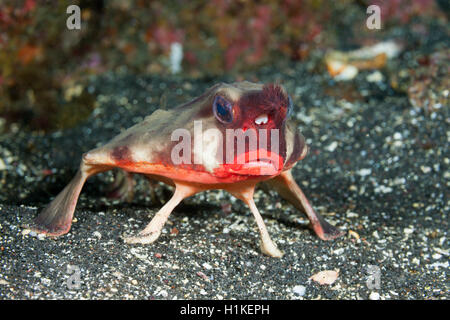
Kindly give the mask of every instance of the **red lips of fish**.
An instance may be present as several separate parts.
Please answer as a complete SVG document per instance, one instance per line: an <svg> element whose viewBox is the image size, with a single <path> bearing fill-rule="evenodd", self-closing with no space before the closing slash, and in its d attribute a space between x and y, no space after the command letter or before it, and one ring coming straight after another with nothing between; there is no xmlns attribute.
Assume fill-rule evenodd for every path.
<svg viewBox="0 0 450 320"><path fill-rule="evenodd" d="M279 174L283 170L284 159L277 153L263 149L258 149L243 153L235 157L233 163L228 164L228 163L222 165L214 171L215 175L228 175L232 174L239 175L262 176L271 176Z"/></svg>

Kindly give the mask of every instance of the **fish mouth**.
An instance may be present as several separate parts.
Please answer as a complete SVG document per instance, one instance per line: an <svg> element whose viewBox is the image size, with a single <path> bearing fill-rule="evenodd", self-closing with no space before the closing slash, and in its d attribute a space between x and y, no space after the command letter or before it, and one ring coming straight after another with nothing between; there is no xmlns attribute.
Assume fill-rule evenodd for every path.
<svg viewBox="0 0 450 320"><path fill-rule="evenodd" d="M246 152L235 157L234 163L230 165L229 170L232 173L242 175L269 176L276 175L280 173L283 167L284 162L282 157L278 154L274 152L259 149L257 150Z"/></svg>

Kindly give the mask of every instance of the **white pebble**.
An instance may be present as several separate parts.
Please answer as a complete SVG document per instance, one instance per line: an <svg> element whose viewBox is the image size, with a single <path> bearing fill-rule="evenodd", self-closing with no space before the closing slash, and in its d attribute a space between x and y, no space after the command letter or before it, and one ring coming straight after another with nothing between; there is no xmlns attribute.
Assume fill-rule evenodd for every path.
<svg viewBox="0 0 450 320"><path fill-rule="evenodd" d="M443 263L439 262L434 263L426 266L429 268L438 268L442 267L444 268L448 268L449 264L449 262L447 261Z"/></svg>
<svg viewBox="0 0 450 320"><path fill-rule="evenodd" d="M396 132L395 134L394 132L393 138L396 140L401 140L402 138L402 134L398 132Z"/></svg>
<svg viewBox="0 0 450 320"><path fill-rule="evenodd" d="M365 169L361 169L356 172L358 175L362 176L366 176L371 174L371 169L369 168Z"/></svg>
<svg viewBox="0 0 450 320"><path fill-rule="evenodd" d="M100 232L96 231L93 233L93 237L94 236L100 240L102 236Z"/></svg>
<svg viewBox="0 0 450 320"><path fill-rule="evenodd" d="M353 212L349 212L346 214L347 218L357 218L359 215L357 213Z"/></svg>
<svg viewBox="0 0 450 320"><path fill-rule="evenodd" d="M375 292L371 292L370 296L369 297L370 300L379 300L380 298L380 297L379 293Z"/></svg>
<svg viewBox="0 0 450 320"><path fill-rule="evenodd" d="M383 185L378 186L380 187L376 187L374 191L378 193L380 192L385 193L389 193L393 191L394 190L390 187L387 187Z"/></svg>
<svg viewBox="0 0 450 320"><path fill-rule="evenodd" d="M160 295L164 297L167 297L168 296L168 292L165 290L161 290L158 295Z"/></svg>
<svg viewBox="0 0 450 320"><path fill-rule="evenodd" d="M202 266L206 269L208 270L212 269L212 266L209 264L205 262Z"/></svg>
<svg viewBox="0 0 450 320"><path fill-rule="evenodd" d="M383 81L384 77L382 73L377 70L377 71L374 72L370 74L366 77L366 80L369 82L379 82Z"/></svg>
<svg viewBox="0 0 450 320"><path fill-rule="evenodd" d="M0 170L5 170L6 169L6 165L4 161L0 158Z"/></svg>
<svg viewBox="0 0 450 320"><path fill-rule="evenodd" d="M306 287L302 285L299 285L295 286L292 290L293 292L299 296L304 296L304 295L306 291Z"/></svg>
<svg viewBox="0 0 450 320"><path fill-rule="evenodd" d="M433 259L437 259L436 260L441 258L443 256L441 254L437 253L436 253L432 255Z"/></svg>
<svg viewBox="0 0 450 320"><path fill-rule="evenodd" d="M422 166L420 167L422 171L422 172L426 174L430 172L431 170L431 168L427 166Z"/></svg>
<svg viewBox="0 0 450 320"><path fill-rule="evenodd" d="M334 142L333 142L325 148L327 149L325 150L329 150L327 151L332 152L337 148L338 144L335 140Z"/></svg>
<svg viewBox="0 0 450 320"><path fill-rule="evenodd" d="M446 250L442 249L438 247L434 248L435 251L443 255L449 256L447 255L449 255L449 251L448 249Z"/></svg>

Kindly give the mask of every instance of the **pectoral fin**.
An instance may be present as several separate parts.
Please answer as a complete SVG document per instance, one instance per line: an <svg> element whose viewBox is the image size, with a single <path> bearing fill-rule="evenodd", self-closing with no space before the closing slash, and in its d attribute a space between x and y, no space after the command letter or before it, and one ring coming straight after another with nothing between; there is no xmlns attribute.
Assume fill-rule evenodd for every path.
<svg viewBox="0 0 450 320"><path fill-rule="evenodd" d="M59 236L68 233L71 227L74 212L82 188L88 177L97 173L111 169L97 165L91 165L85 163L84 157L77 173L67 186L64 188L30 224L23 226L36 232L46 234L50 236Z"/></svg>
<svg viewBox="0 0 450 320"><path fill-rule="evenodd" d="M306 214L311 223L313 229L319 238L323 240L331 240L343 235L341 231L329 223L319 214L314 211L308 200L292 176L290 170L286 170L280 175L264 182L271 188L275 190L286 200L292 203L297 209Z"/></svg>

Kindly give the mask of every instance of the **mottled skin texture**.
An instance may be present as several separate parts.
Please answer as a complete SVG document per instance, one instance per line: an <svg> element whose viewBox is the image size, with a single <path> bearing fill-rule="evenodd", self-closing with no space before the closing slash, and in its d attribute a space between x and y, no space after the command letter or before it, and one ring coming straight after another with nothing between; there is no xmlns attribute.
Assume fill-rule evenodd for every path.
<svg viewBox="0 0 450 320"><path fill-rule="evenodd" d="M278 85L264 85L247 82L229 84L220 83L207 90L204 94L190 102L169 110L158 110L139 123L120 134L103 146L90 151L84 154L77 174L66 187L40 214L29 227L35 231L53 236L59 236L69 232L77 201L83 185L87 178L97 173L117 168L124 170L127 174L118 185L125 186L121 194L131 196L133 187L131 173L143 174L149 179L161 181L176 187L172 197L156 214L147 227L136 236L124 238L125 242L145 244L154 242L159 236L164 225L173 209L184 199L199 192L212 189L223 189L245 202L253 213L261 235L261 248L263 253L275 257L281 257L282 253L271 239L261 216L253 200L254 187L259 183L266 183L268 187L278 191L282 197L289 201L299 210L307 215L316 234L323 240L333 239L343 234L313 210L306 197L291 175L290 169L308 153L304 138L293 121L288 119L289 109L293 107L291 101L284 88ZM172 134L176 129L182 129L193 138L186 144L191 146L191 154L177 153L191 159L188 163L175 163L173 159L173 149L180 145L181 139L173 139ZM241 129L244 134L255 134L258 143L252 146L247 139L244 149L238 149L237 140L232 137L229 141L225 138L227 129ZM232 121L226 122L214 113L213 108L216 104L216 96L229 102L231 108ZM265 147L261 149L262 138L257 134L261 128L278 132L276 145L269 138ZM215 129L222 134L228 144L198 134L209 129ZM201 131L196 131L194 121L201 121ZM234 161L227 162L227 155Z"/></svg>

